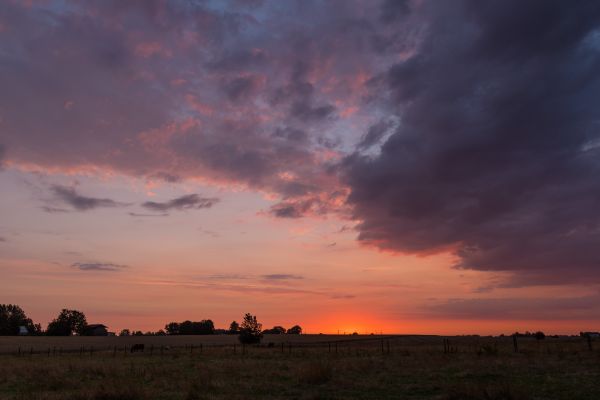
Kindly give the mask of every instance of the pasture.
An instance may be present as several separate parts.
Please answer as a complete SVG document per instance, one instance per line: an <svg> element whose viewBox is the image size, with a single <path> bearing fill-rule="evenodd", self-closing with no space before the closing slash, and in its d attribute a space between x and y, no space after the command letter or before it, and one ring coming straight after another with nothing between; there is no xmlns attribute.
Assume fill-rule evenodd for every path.
<svg viewBox="0 0 600 400"><path fill-rule="evenodd" d="M106 400L205 399L435 399L443 400L499 399L600 399L600 342L589 344L581 338L548 338L538 341L532 338L520 338L516 353L511 338L471 337L398 336L266 335L261 346L241 346L233 336L111 337L0 337L0 399ZM126 350L136 343L144 344L145 352L133 354Z"/></svg>

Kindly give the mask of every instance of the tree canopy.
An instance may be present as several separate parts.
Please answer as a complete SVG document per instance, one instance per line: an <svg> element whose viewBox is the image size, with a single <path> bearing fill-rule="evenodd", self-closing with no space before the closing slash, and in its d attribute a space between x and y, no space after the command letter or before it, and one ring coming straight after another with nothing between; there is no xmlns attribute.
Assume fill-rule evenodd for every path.
<svg viewBox="0 0 600 400"><path fill-rule="evenodd" d="M58 316L58 317L48 324L46 334L50 336L69 336L75 333L83 335L87 326L87 321L84 313L76 310L63 309Z"/></svg>
<svg viewBox="0 0 600 400"><path fill-rule="evenodd" d="M275 326L271 329L267 329L262 332L265 334L284 334L286 333L286 329L284 327L280 326Z"/></svg>
<svg viewBox="0 0 600 400"><path fill-rule="evenodd" d="M173 322L169 323L165 326L165 331L170 335L210 335L215 333L215 329L213 321L209 319L205 320L202 320L198 322L195 322L187 320L180 323Z"/></svg>
<svg viewBox="0 0 600 400"><path fill-rule="evenodd" d="M33 322L18 305L8 304L0 304L0 335L18 335L21 326L25 326L29 334L40 333L41 329L40 325L35 325Z"/></svg>
<svg viewBox="0 0 600 400"><path fill-rule="evenodd" d="M302 328L298 325L294 325L294 326L290 328L287 330L287 334L301 334L302 332Z"/></svg>

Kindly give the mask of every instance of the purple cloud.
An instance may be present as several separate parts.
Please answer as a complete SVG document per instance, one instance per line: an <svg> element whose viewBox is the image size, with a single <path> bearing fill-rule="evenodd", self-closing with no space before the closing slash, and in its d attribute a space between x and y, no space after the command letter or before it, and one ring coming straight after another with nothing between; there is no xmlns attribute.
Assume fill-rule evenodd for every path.
<svg viewBox="0 0 600 400"><path fill-rule="evenodd" d="M164 212L172 210L201 209L204 208L210 208L214 205L219 202L219 198L208 198L202 197L197 194L192 194L179 197L166 202L157 202L149 201L142 204L143 207L152 211Z"/></svg>

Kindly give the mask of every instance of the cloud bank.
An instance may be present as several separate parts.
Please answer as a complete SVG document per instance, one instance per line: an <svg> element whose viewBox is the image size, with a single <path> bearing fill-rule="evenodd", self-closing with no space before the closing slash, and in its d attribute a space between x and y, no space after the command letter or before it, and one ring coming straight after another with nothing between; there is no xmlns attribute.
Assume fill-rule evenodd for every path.
<svg viewBox="0 0 600 400"><path fill-rule="evenodd" d="M449 251L456 255L458 268L514 272L513 285L598 281L600 260L599 112L600 84L600 4L596 2L521 1L483 2L460 0L447 5L432 1L398 1L258 2L242 7L213 6L210 2L149 1L137 2L108 1L73 3L24 3L7 1L0 4L0 88L0 162L15 168L76 172L93 168L171 182L192 178L261 191L278 199L266 213L280 219L336 214L359 222L356 227L361 243L392 251L421 254ZM69 187L54 186L53 193L64 205L80 211L121 205L112 199L85 197ZM190 195L164 202L145 202L143 208L157 212L211 207L217 200Z"/></svg>
<svg viewBox="0 0 600 400"><path fill-rule="evenodd" d="M597 212L600 196L599 109L595 104L600 95L600 4L593 2L567 3L542 1L520 2L513 1L487 2L462 1L451 4L428 3L412 17L427 19L427 29L417 52L405 61L394 64L372 81L393 116L399 117L400 124L375 157L358 151L346 158L343 165L345 180L352 190L349 200L358 221L359 241L393 251L424 254L450 250L456 254L459 268L515 272L514 284L550 283L597 280L600 261L600 216ZM358 149L364 147L377 134L368 132Z"/></svg>

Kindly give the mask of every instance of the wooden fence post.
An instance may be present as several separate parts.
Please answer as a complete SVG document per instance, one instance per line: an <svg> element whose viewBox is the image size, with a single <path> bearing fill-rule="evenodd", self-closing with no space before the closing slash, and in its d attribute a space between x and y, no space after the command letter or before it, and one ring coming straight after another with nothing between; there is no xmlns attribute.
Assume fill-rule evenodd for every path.
<svg viewBox="0 0 600 400"><path fill-rule="evenodd" d="M21 346L19 346L18 349L18 356L21 356Z"/></svg>
<svg viewBox="0 0 600 400"><path fill-rule="evenodd" d="M588 347L590 351L593 351L592 344L592 340L591 335L587 334L589 335L585 335L587 336L587 341Z"/></svg>
<svg viewBox="0 0 600 400"><path fill-rule="evenodd" d="M517 353L518 351L518 346L517 335L513 334L512 339L513 337L513 342L514 352Z"/></svg>

